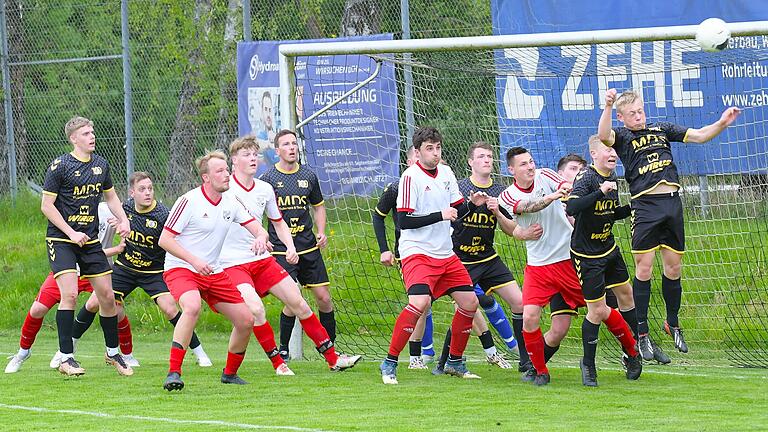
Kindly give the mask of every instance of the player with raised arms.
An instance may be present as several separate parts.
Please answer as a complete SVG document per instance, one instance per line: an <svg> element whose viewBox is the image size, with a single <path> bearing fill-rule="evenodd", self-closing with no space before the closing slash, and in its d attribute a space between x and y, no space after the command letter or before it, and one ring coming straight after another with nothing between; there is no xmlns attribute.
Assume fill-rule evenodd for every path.
<svg viewBox="0 0 768 432"><path fill-rule="evenodd" d="M642 94L631 89L617 96L617 89L608 89L605 98L605 107L600 118L597 135L604 145L614 148L625 168L625 178L629 184L631 199L632 233L631 247L635 263L635 276L633 284L633 293L637 312L639 349L644 360L655 360L668 364L669 359L649 336L648 311L650 299L652 270L656 250L660 250L663 266L662 293L666 307L666 318L663 324L664 331L673 337L675 347L681 352L689 352L679 321L682 294L681 279L682 258L685 248L683 209L679 191L680 187L679 177L671 149L671 142L704 143L714 138L735 121L741 112L739 108L733 107L727 108L716 122L700 128L690 128L667 122L647 123ZM612 128L612 107L616 105L616 117L624 126Z"/></svg>

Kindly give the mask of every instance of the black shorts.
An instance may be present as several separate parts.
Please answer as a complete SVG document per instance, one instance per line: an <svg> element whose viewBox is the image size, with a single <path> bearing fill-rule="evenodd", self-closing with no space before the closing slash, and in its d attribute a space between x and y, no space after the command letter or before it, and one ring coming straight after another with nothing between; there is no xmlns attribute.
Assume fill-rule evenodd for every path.
<svg viewBox="0 0 768 432"><path fill-rule="evenodd" d="M112 277L112 285L115 296L115 300L122 303L135 289L140 287L154 300L161 295L170 294L169 290L163 278L163 273L142 273L134 271L120 265L115 265Z"/></svg>
<svg viewBox="0 0 768 432"><path fill-rule="evenodd" d="M284 254L273 255L277 261L289 274L294 280L298 281L299 284L308 288L313 288L330 284L329 279L322 255L318 249L299 255L299 262L295 265L288 263Z"/></svg>
<svg viewBox="0 0 768 432"><path fill-rule="evenodd" d="M568 315L577 316L579 312L576 310L567 303L560 293L556 293L550 300L550 316L561 315Z"/></svg>
<svg viewBox="0 0 768 432"><path fill-rule="evenodd" d="M664 194L644 195L631 200L632 253L645 253L661 248L665 248L681 254L685 251L684 227L682 202L678 192Z"/></svg>
<svg viewBox="0 0 768 432"><path fill-rule="evenodd" d="M49 261L51 269L55 278L61 274L71 272L77 272L79 267L80 277L85 278L97 277L111 273L112 270L108 260L102 249L101 243L97 241L92 243L87 244L81 247L74 243L65 241L60 241L46 240Z"/></svg>
<svg viewBox="0 0 768 432"><path fill-rule="evenodd" d="M464 264L474 285L479 285L485 295L489 295L496 289L506 285L514 281L514 277L511 272L498 255L490 260L475 264Z"/></svg>
<svg viewBox="0 0 768 432"><path fill-rule="evenodd" d="M629 282L629 274L625 263L618 247L615 247L614 250L604 257L596 258L586 258L575 255L571 253L572 260L578 277L582 287L582 291L586 302L595 302L603 299L606 295L606 290Z"/></svg>

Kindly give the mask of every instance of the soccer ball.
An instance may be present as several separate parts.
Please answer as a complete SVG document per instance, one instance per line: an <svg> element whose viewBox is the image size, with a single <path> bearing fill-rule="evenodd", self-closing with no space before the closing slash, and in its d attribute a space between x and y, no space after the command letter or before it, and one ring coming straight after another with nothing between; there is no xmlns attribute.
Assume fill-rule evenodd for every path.
<svg viewBox="0 0 768 432"><path fill-rule="evenodd" d="M695 39L704 52L716 52L727 48L729 39L731 35L730 31L724 21L718 18L708 18L699 24L696 32Z"/></svg>

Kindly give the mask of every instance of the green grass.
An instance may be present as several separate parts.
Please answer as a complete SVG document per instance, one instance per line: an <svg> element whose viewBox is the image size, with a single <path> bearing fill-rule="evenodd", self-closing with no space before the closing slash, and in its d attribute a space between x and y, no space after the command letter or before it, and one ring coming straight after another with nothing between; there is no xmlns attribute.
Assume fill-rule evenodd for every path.
<svg viewBox="0 0 768 432"><path fill-rule="evenodd" d="M104 363L100 331L89 331L78 346L78 357L88 373L78 379L66 379L48 367L49 356L56 350L54 330L46 327L39 336L30 358L19 373L0 377L0 423L5 431L52 430L146 430L175 432L179 430L228 431L248 429L279 430L286 427L341 431L382 431L427 430L453 431L562 430L764 430L766 423L764 408L768 375L765 370L718 368L647 366L638 382L628 382L617 368L605 365L599 369L600 388L590 389L582 387L579 372L572 362L557 360L551 367L553 383L542 389L520 381L517 372L498 369L484 363L471 362L469 367L483 378L479 381L433 376L424 371L409 371L401 367L398 386L381 385L377 361L366 361L349 371L332 374L321 361L292 362L296 377L277 377L254 343L240 371L250 386L225 386L218 383L227 343L222 333L204 333L200 336L215 365L206 370L196 366L189 355L183 371L187 387L180 393L169 394L160 387L167 371L169 333L136 335L135 352L142 364L133 377L120 377ZM0 333L0 352L7 355L17 350L17 333ZM195 424L173 424L168 419L199 422ZM47 411L26 411L20 407ZM72 410L67 412L52 412L47 410Z"/></svg>

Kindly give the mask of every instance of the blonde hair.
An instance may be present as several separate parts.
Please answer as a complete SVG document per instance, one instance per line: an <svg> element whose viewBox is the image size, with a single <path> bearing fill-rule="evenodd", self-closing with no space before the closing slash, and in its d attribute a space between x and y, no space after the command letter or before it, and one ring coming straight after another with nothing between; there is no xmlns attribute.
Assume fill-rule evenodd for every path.
<svg viewBox="0 0 768 432"><path fill-rule="evenodd" d="M212 159L220 159L226 162L226 155L222 151L218 150L208 151L202 156L196 159L195 163L198 171L198 175L208 174L208 169L209 161Z"/></svg>
<svg viewBox="0 0 768 432"><path fill-rule="evenodd" d="M64 132L67 139L69 139L74 132L79 129L83 127L88 126L93 127L93 122L86 118L79 116L75 116L66 123L64 127Z"/></svg>
<svg viewBox="0 0 768 432"><path fill-rule="evenodd" d="M643 101L643 98L641 93L637 91L633 90L627 90L619 95L614 104L617 111L623 114L623 107L631 104L639 100L642 105Z"/></svg>
<svg viewBox="0 0 768 432"><path fill-rule="evenodd" d="M600 147L606 145L599 139L598 135L591 135L588 140L589 148L590 152L598 150Z"/></svg>
<svg viewBox="0 0 768 432"><path fill-rule="evenodd" d="M235 156L240 150L247 149L259 150L259 145L255 135L251 134L236 139L230 144L229 153L231 157Z"/></svg>

